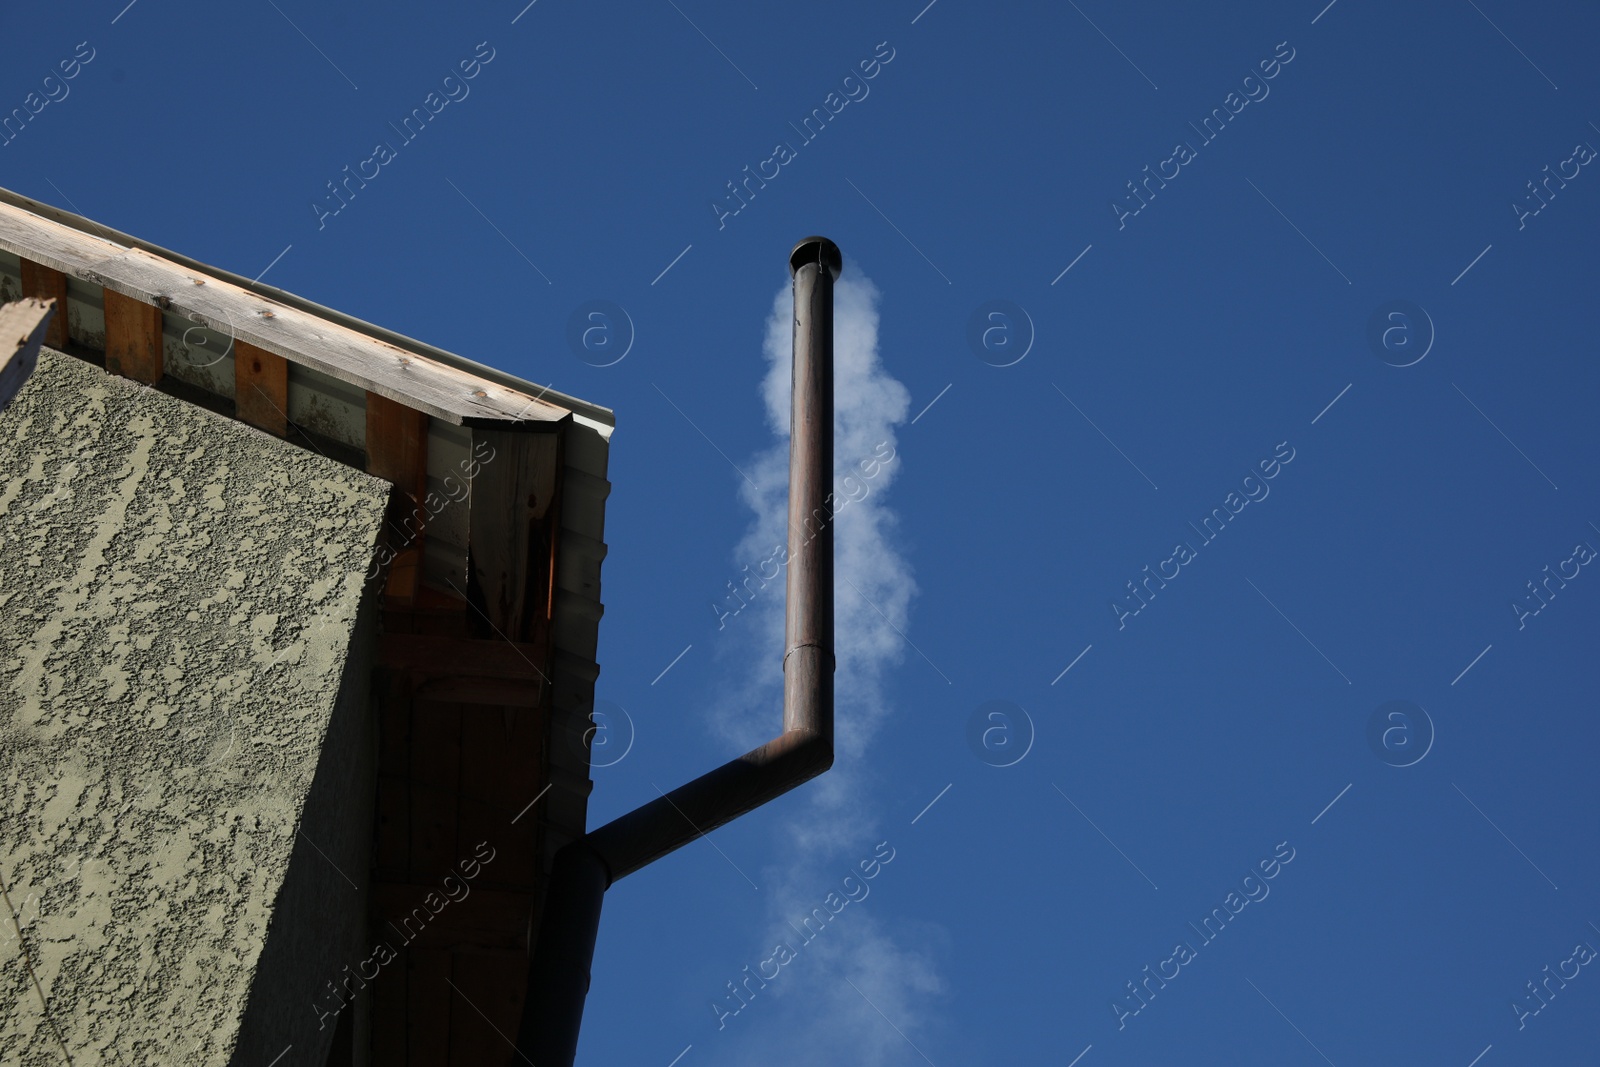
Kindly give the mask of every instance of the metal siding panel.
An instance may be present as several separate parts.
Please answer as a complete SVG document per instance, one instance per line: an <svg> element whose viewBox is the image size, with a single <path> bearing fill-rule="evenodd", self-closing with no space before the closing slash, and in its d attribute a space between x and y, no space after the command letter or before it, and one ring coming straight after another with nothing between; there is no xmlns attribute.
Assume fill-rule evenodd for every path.
<svg viewBox="0 0 1600 1067"><path fill-rule="evenodd" d="M561 532L562 551L558 553L556 580L556 588L594 601L599 606L601 575L601 564L606 554L606 545L564 527Z"/></svg>
<svg viewBox="0 0 1600 1067"><path fill-rule="evenodd" d="M171 314L163 314L163 367L165 374L230 401L234 400L234 354L232 340L228 335Z"/></svg>
<svg viewBox="0 0 1600 1067"><path fill-rule="evenodd" d="M365 447L365 392L356 386L290 361L288 371L288 417L294 424L322 437L362 451Z"/></svg>
<svg viewBox="0 0 1600 1067"><path fill-rule="evenodd" d="M599 667L597 661L599 620L604 610L601 600L600 570L607 550L604 540L604 509L611 487L606 475L610 437L575 419L565 431L561 524L557 554L552 622L551 783L556 786L548 798L545 861L548 865L556 849L585 832L587 799L593 787L587 756L581 745L562 743L565 738L582 737L589 724Z"/></svg>
<svg viewBox="0 0 1600 1067"><path fill-rule="evenodd" d="M69 275L67 279L68 292L66 313L68 318L68 337L73 342L98 351L105 351L105 323L103 302L104 296L102 287L85 282Z"/></svg>
<svg viewBox="0 0 1600 1067"><path fill-rule="evenodd" d="M565 458L568 467L577 469L601 480L606 480L610 433L603 435L595 428L574 420L574 424L567 433Z"/></svg>
<svg viewBox="0 0 1600 1067"><path fill-rule="evenodd" d="M603 542L604 501L609 495L610 483L587 475L568 464L563 471L564 481L562 525L564 531L569 531L595 542Z"/></svg>

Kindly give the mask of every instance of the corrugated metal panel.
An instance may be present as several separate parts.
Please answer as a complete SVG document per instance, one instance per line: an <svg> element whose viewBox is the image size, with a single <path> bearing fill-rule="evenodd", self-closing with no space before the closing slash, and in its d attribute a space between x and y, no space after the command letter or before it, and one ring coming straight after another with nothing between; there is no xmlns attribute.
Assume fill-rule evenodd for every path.
<svg viewBox="0 0 1600 1067"><path fill-rule="evenodd" d="M548 799L545 863L549 863L557 849L586 832L588 797L593 787L583 738L590 725L596 680L600 670L597 660L599 622L604 612L599 574L608 549L604 541L604 509L611 487L606 477L610 430L576 419L565 429L562 509L552 622L553 654L552 658L551 789Z"/></svg>
<svg viewBox="0 0 1600 1067"><path fill-rule="evenodd" d="M607 546L602 542L563 526L561 537L562 550L557 563L556 585L559 589L593 602L598 607L599 601L602 563L607 553Z"/></svg>
<svg viewBox="0 0 1600 1067"><path fill-rule="evenodd" d="M571 515L563 514L563 527L598 542L603 540L604 504L610 493L610 483L603 476L597 477L585 469L569 462L567 468L570 474L566 489L570 499L573 495L584 504Z"/></svg>
<svg viewBox="0 0 1600 1067"><path fill-rule="evenodd" d="M566 463L568 468L580 471L593 477L604 480L607 476L608 451L610 428L588 426L590 432L569 434L566 443Z"/></svg>
<svg viewBox="0 0 1600 1067"><path fill-rule="evenodd" d="M551 661L552 689L552 720L550 728L550 790L546 799L547 827L544 862L547 868L557 851L567 843L583 835L587 827L587 799L593 788L583 736L590 724L598 667L591 656L571 654L559 642ZM557 632L571 623L560 621L563 613L558 598L557 615Z"/></svg>

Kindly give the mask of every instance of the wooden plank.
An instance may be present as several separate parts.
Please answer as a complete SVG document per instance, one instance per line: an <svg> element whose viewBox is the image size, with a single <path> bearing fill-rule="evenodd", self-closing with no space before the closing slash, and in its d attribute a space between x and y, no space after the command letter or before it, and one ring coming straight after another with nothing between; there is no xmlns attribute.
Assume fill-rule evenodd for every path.
<svg viewBox="0 0 1600 1067"><path fill-rule="evenodd" d="M127 246L48 220L21 207L0 203L0 246L20 257L30 259L73 276L84 277L79 271L92 263L120 254Z"/></svg>
<svg viewBox="0 0 1600 1067"><path fill-rule="evenodd" d="M380 881L406 878L409 872L410 822L409 758L410 754L410 689L404 677L378 668L374 671L373 694L378 722L378 771L373 876L369 881L368 906L374 942L382 941L400 954L404 939L387 925L374 902ZM371 1036L371 1063L402 1065L407 1064L407 996L409 980L404 954L384 967L372 985Z"/></svg>
<svg viewBox="0 0 1600 1067"><path fill-rule="evenodd" d="M546 680L546 673L535 657L541 653L534 646L503 641L392 633L382 636L378 654L378 665L398 671L408 672L413 678L444 677L494 678L533 684Z"/></svg>
<svg viewBox="0 0 1600 1067"><path fill-rule="evenodd" d="M401 1067L407 1064L407 998L409 979L406 959L403 954L383 968L372 984L371 1039L371 1063ZM374 932L375 939L395 938L386 942L399 953L400 947L393 933L380 925Z"/></svg>
<svg viewBox="0 0 1600 1067"><path fill-rule="evenodd" d="M475 639L390 632L380 639L377 664L406 678L415 699L504 707L533 708L540 706L549 681L545 669L539 665L544 653L533 645L512 643L498 639Z"/></svg>
<svg viewBox="0 0 1600 1067"><path fill-rule="evenodd" d="M130 249L51 221L10 204L0 203L0 247L53 269L127 295L143 303L158 303L171 313L290 360L458 425L509 423L555 424L572 416L570 410L528 393L511 389L457 367L416 354L317 315L274 301L246 288L138 249Z"/></svg>
<svg viewBox="0 0 1600 1067"><path fill-rule="evenodd" d="M380 774L377 779L375 851L373 865L378 877L401 878L406 876L410 868L411 808L411 794L409 778L406 774Z"/></svg>
<svg viewBox="0 0 1600 1067"><path fill-rule="evenodd" d="M445 889L443 875L429 884L379 883L373 886L372 904L379 920L392 925L399 935L391 933L389 943L398 947L402 938L413 949L527 951L528 919L533 902L533 891L513 891L485 888L480 884L504 857L504 849L499 849L491 863L480 867L478 879L468 881L455 874L448 888L458 899L452 900Z"/></svg>
<svg viewBox="0 0 1600 1067"><path fill-rule="evenodd" d="M472 461L477 469L471 480L472 505L469 535L475 582L482 594L486 612L495 629L508 640L519 641L533 637L537 617L548 618L552 530L550 522L560 490L561 435L532 435L480 429L474 431Z"/></svg>
<svg viewBox="0 0 1600 1067"><path fill-rule="evenodd" d="M412 710L410 763L411 797L410 877L414 881L433 881L447 874L461 857L457 839L457 806L461 786L460 741L461 709L455 705L416 701Z"/></svg>
<svg viewBox="0 0 1600 1067"><path fill-rule="evenodd" d="M25 298L30 297L46 301L55 300L56 312L48 326L43 343L51 348L62 349L69 339L69 327L67 309L67 276L63 272L29 258L25 252L19 252L22 293Z"/></svg>
<svg viewBox="0 0 1600 1067"><path fill-rule="evenodd" d="M460 637L468 634L467 616L472 612L466 601L452 593L422 587L411 604L404 607L385 604L383 625L385 633L422 634L453 637Z"/></svg>
<svg viewBox="0 0 1600 1067"><path fill-rule="evenodd" d="M479 713L463 718L461 747L463 767L473 768L474 789L461 797L458 813L458 836L464 845L475 847L478 842L489 841L496 850L496 859L483 871L483 884L530 892L539 885L540 873L536 847L543 808L527 806L547 784L543 748L548 714L538 709L504 707L499 714Z"/></svg>
<svg viewBox="0 0 1600 1067"><path fill-rule="evenodd" d="M54 302L26 298L0 306L0 410L4 410L32 373L37 363L40 345L47 335L59 305Z"/></svg>
<svg viewBox="0 0 1600 1067"><path fill-rule="evenodd" d="M162 313L160 307L142 302L106 288L104 296L106 368L108 372L148 384L155 384L163 375Z"/></svg>
<svg viewBox="0 0 1600 1067"><path fill-rule="evenodd" d="M355 1010L341 1012L331 1042L331 1047L322 1067L354 1067L354 1024Z"/></svg>
<svg viewBox="0 0 1600 1067"><path fill-rule="evenodd" d="M517 951L459 952L455 954L452 979L461 999L470 1001L470 1006L452 1015L450 1063L465 1065L522 1063L510 1041L518 1032L527 973L526 953Z"/></svg>
<svg viewBox="0 0 1600 1067"><path fill-rule="evenodd" d="M449 985L453 961L448 950L413 948L407 950L409 968L407 1026L409 1063L421 1067L445 1067L449 1062L449 1036L459 999ZM461 1003L459 1013L471 1013L470 1007Z"/></svg>
<svg viewBox="0 0 1600 1067"><path fill-rule="evenodd" d="M366 420L365 443L368 471L395 484L420 503L426 494L428 417L426 413L369 391L366 400Z"/></svg>
<svg viewBox="0 0 1600 1067"><path fill-rule="evenodd" d="M388 510L386 533L391 560L385 587L385 597L390 603L411 604L422 586L423 538L429 516L425 501L427 492L428 414L368 391L365 408L365 448L368 472L394 483L397 490Z"/></svg>
<svg viewBox="0 0 1600 1067"><path fill-rule="evenodd" d="M526 711L540 707L546 687L542 679L516 680L462 676L432 678L424 677L417 682L415 693L418 699L455 703L471 707L514 708Z"/></svg>
<svg viewBox="0 0 1600 1067"><path fill-rule="evenodd" d="M469 537L474 581L494 628L546 675L552 658L555 567L561 517L565 434L538 436L474 429L472 455L479 468L473 477ZM462 755L464 765L483 768L484 789L491 793L487 808L464 797L458 817L462 839L509 841L494 875L509 888L537 887L541 878L543 834L550 808L546 804L513 825L509 821L551 781L551 758L547 748L554 688L546 684L534 709L507 709L499 721L489 716L472 716L463 722ZM585 754L570 753L573 763L587 765ZM512 987L520 996L525 978Z"/></svg>
<svg viewBox="0 0 1600 1067"><path fill-rule="evenodd" d="M410 725L411 705L409 684L404 676L388 671L375 671L374 692L378 722L378 776L376 806L376 834L373 867L377 877L384 879L405 879L410 867Z"/></svg>
<svg viewBox="0 0 1600 1067"><path fill-rule="evenodd" d="M537 605L528 639L544 652L544 662L550 662L554 649L554 614L560 571L563 534L563 504L566 494L567 467L565 462L566 434L562 434L557 443L555 462L555 479L552 502L541 524L544 547L541 573L536 570L528 578L529 595Z"/></svg>
<svg viewBox="0 0 1600 1067"><path fill-rule="evenodd" d="M413 544L408 548L399 551L390 562L385 580L384 591L386 607L405 607L413 605L423 588L421 582L423 559L422 545ZM391 510L388 534L392 538L405 536L405 517L414 513L413 509Z"/></svg>
<svg viewBox="0 0 1600 1067"><path fill-rule="evenodd" d="M235 412L238 419L281 437L288 433L288 362L282 357L242 341L236 341L234 348L235 396Z"/></svg>

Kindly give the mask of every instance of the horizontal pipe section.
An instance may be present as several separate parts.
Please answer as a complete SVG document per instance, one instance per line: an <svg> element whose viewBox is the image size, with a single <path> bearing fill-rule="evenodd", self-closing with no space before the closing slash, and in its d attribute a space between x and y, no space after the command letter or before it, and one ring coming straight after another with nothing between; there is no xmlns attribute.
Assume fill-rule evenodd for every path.
<svg viewBox="0 0 1600 1067"><path fill-rule="evenodd" d="M787 733L591 832L585 840L607 865L612 883L745 813L764 804L827 770L833 763L832 741L820 734L797 730Z"/></svg>

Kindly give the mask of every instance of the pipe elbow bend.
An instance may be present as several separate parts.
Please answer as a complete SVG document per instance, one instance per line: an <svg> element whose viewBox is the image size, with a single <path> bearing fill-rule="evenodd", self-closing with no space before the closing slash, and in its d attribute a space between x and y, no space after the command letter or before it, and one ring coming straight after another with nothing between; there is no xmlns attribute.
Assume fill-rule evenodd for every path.
<svg viewBox="0 0 1600 1067"><path fill-rule="evenodd" d="M817 776L829 770L834 765L835 755L832 737L820 731L812 729L793 730L793 753L798 764L804 768L806 779Z"/></svg>

